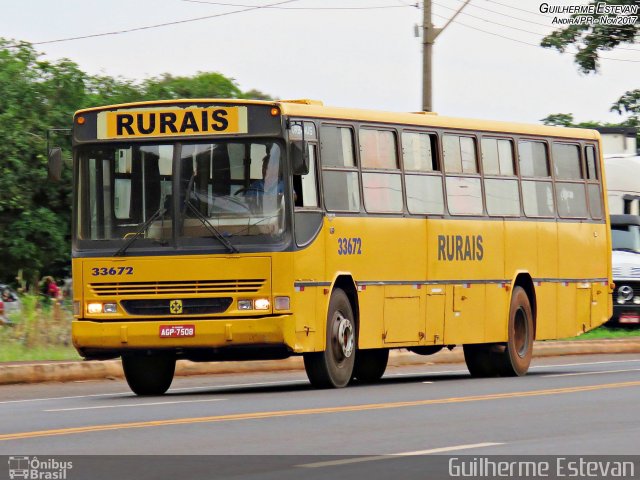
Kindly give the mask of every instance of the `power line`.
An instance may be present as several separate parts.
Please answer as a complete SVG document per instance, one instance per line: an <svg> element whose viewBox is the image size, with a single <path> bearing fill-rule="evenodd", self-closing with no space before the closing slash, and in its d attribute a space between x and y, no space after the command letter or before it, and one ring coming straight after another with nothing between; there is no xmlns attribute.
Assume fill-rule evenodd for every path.
<svg viewBox="0 0 640 480"><path fill-rule="evenodd" d="M367 10L384 9L399 8L412 7L417 8L417 4L411 5L407 4L401 5L385 5L379 6L357 7L290 7L268 6L259 7L264 8L284 10ZM218 2L202 0L182 0L183 2L205 4L236 7L252 7L249 5L230 3Z"/></svg>
<svg viewBox="0 0 640 480"><path fill-rule="evenodd" d="M503 35L493 32L485 30L466 24L460 22L456 20L455 23L462 26L491 35L502 38L507 40L526 45L535 47L540 49L540 45L517 39ZM598 54L598 59L614 61L623 62L640 63L640 60L626 59L620 59L609 57L604 57ZM446 20L446 17L434 13L433 15L441 18ZM576 52L566 52L572 55L576 55Z"/></svg>
<svg viewBox="0 0 640 480"><path fill-rule="evenodd" d="M529 30L519 28L490 20L483 17L478 16L464 12L460 13L466 16L480 20L489 23L519 31L526 33L532 34L538 36L543 34L537 32L533 32ZM455 8L450 7L440 4L436 2L431 2L435 5L451 10L455 10Z"/></svg>
<svg viewBox="0 0 640 480"><path fill-rule="evenodd" d="M524 12L529 14L536 15L541 17L548 18L547 16L541 13L535 12L528 10L516 7L493 0L485 0L485 1L505 7Z"/></svg>
<svg viewBox="0 0 640 480"><path fill-rule="evenodd" d="M300 0L286 0L259 6L254 6L234 11L193 18L164 23L108 32L80 36L70 37L59 39L37 42L32 42L32 45L40 45L64 42L68 41L99 37L116 35L152 29L198 21L241 13L280 5L295 2ZM14 45L11 47L15 47L18 45Z"/></svg>
<svg viewBox="0 0 640 480"><path fill-rule="evenodd" d="M495 10L490 9L483 6L479 6L474 4L469 4L469 6L478 9L488 12L503 16L526 23L533 24L546 27L550 27L549 24L542 23L527 19L511 15ZM444 8L449 8L448 6ZM461 1L463 0L456 0Z"/></svg>

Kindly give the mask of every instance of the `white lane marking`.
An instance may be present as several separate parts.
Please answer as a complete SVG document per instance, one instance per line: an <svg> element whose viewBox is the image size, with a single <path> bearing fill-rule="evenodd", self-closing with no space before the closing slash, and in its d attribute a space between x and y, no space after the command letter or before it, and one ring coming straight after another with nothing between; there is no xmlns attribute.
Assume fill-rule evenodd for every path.
<svg viewBox="0 0 640 480"><path fill-rule="evenodd" d="M346 459L331 461L319 462L297 465L297 467L310 468L318 468L330 466L334 466L373 461L393 459L397 457L427 455L454 451L502 445L505 443L485 442L486 443L468 444L417 451L395 453L391 454L361 457L357 457Z"/></svg>
<svg viewBox="0 0 640 480"><path fill-rule="evenodd" d="M421 383L426 384L432 384L435 382L429 381L424 381Z"/></svg>
<svg viewBox="0 0 640 480"><path fill-rule="evenodd" d="M635 362L640 362L640 360L628 359L630 360L618 360L594 362L575 363L563 364L537 365L530 367L530 370L573 366L582 366L606 364L624 363ZM385 374L384 378L395 376L401 377L420 376L432 376L438 374L468 373L468 369L463 369L461 370L449 370L441 371L419 372L405 373L389 374Z"/></svg>
<svg viewBox="0 0 640 480"><path fill-rule="evenodd" d="M635 369L628 369L616 370L600 371L578 372L573 373L553 374L544 375L541 377L556 377L577 376L590 375L601 374L620 373L625 372L640 371L640 367Z"/></svg>
<svg viewBox="0 0 640 480"><path fill-rule="evenodd" d="M277 384L302 383L308 383L308 380L291 380L289 381L255 382L256 383L235 384L221 385L199 386L189 387L171 388L168 393L180 391L195 390L249 386L255 386ZM116 392L114 393L91 394L72 396L52 397L29 399L2 401L0 401L0 404L5 404L29 402L60 400L97 397L110 396L133 396L133 392Z"/></svg>
<svg viewBox="0 0 640 480"><path fill-rule="evenodd" d="M305 379L303 380L293 380L271 381L263 382L245 383L237 384L217 385L205 386L193 387L189 387L171 388L168 392L180 391L189 390L195 390L217 388L245 387L248 386L259 386L279 384L285 384L308 383L309 381Z"/></svg>
<svg viewBox="0 0 640 480"><path fill-rule="evenodd" d="M99 397L106 396L119 396L132 395L132 392L119 392L115 393L91 394L74 396L52 397L29 399L16 400L4 401L0 401L0 404L25 403L30 402L61 400L83 398Z"/></svg>
<svg viewBox="0 0 640 480"><path fill-rule="evenodd" d="M189 400L179 401L155 402L132 404L104 405L99 406L79 407L55 409L51 409L43 410L45 412L60 412L67 411L86 410L101 409L114 408L135 407L139 407L163 405L191 403L213 402L227 400L225 399L219 398L215 399Z"/></svg>
<svg viewBox="0 0 640 480"><path fill-rule="evenodd" d="M610 364L621 363L640 362L639 360L628 359L630 360L620 360L604 361L596 362L574 363L564 364L544 365L534 366L530 368L552 368L557 367L578 366L589 365Z"/></svg>
<svg viewBox="0 0 640 480"><path fill-rule="evenodd" d="M443 371L423 372L403 373L385 374L384 377L402 377L411 376L428 375L439 374L462 373L468 373L468 369L464 369L460 370L447 370Z"/></svg>

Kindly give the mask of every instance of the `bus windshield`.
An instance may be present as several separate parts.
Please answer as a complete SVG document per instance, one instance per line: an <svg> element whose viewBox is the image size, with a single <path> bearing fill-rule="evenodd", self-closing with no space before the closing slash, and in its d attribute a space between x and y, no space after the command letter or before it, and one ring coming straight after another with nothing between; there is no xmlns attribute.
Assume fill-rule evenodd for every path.
<svg viewBox="0 0 640 480"><path fill-rule="evenodd" d="M79 174L77 239L81 241L94 240L127 242L142 246L151 244L168 245L177 243L183 246L205 237L222 237L223 244L230 240L262 235L274 240L282 235L284 227L284 201L283 148L280 142L263 140L255 141L223 140L214 142L166 143L131 145L104 145L84 147L79 152Z"/></svg>

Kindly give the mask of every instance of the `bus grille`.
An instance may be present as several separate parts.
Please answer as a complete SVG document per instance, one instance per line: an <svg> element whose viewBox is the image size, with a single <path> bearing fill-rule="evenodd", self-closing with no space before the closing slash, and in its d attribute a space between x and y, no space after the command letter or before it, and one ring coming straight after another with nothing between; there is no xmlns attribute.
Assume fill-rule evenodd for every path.
<svg viewBox="0 0 640 480"><path fill-rule="evenodd" d="M99 296L168 295L174 296L179 295L211 294L254 293L259 291L265 283L265 279L240 279L236 280L210 280L176 281L139 282L93 283L89 285L92 295Z"/></svg>
<svg viewBox="0 0 640 480"><path fill-rule="evenodd" d="M183 299L181 309L180 315L197 315L221 313L227 310L232 302L232 298L227 297L221 298L205 298ZM171 310L170 305L171 301L167 300L124 300L120 303L129 315L176 315Z"/></svg>

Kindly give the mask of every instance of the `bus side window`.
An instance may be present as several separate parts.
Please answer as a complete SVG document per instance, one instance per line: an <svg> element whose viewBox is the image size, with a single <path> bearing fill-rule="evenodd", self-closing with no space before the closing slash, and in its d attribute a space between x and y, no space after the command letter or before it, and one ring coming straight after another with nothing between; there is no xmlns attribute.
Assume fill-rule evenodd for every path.
<svg viewBox="0 0 640 480"><path fill-rule="evenodd" d="M294 203L295 207L305 207L318 208L318 194L316 168L316 152L317 146L314 144L308 143L309 157L309 173L306 175L297 175L293 176L293 187Z"/></svg>

